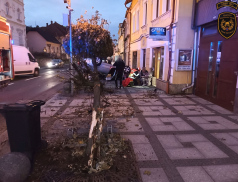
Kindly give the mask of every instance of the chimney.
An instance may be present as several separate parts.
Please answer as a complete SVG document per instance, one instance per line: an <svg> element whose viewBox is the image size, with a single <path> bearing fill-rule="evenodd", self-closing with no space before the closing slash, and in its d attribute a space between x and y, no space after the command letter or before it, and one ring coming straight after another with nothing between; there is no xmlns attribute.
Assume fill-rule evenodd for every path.
<svg viewBox="0 0 238 182"><path fill-rule="evenodd" d="M47 28L48 27L48 23L46 23Z"/></svg>
<svg viewBox="0 0 238 182"><path fill-rule="evenodd" d="M53 21L51 21L51 24L53 24Z"/></svg>

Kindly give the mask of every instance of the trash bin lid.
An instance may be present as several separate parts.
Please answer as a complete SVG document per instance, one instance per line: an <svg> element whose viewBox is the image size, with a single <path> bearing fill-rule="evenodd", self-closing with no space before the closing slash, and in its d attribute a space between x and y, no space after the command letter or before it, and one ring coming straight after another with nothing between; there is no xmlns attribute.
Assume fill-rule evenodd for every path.
<svg viewBox="0 0 238 182"><path fill-rule="evenodd" d="M8 104L4 105L2 111L3 109L3 112L11 111L15 110L13 111L32 111L30 110L37 108L35 107L40 107L40 106L45 104L45 102L44 101L36 100L34 101L32 101L28 103L24 104L14 103L16 104Z"/></svg>

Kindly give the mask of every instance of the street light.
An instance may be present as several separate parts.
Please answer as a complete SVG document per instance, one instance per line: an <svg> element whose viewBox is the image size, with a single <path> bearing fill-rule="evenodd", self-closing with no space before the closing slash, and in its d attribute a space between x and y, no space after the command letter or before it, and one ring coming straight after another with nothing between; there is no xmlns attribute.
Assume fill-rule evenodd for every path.
<svg viewBox="0 0 238 182"><path fill-rule="evenodd" d="M73 83L73 78L72 80L73 76L73 68L72 63L73 65L72 54L72 33L71 18L71 11L73 11L73 9L71 9L71 0L64 0L64 3L66 3L69 5L65 8L69 9L69 21L70 31L69 29L70 35L70 70L71 86L71 95L73 95L74 86Z"/></svg>

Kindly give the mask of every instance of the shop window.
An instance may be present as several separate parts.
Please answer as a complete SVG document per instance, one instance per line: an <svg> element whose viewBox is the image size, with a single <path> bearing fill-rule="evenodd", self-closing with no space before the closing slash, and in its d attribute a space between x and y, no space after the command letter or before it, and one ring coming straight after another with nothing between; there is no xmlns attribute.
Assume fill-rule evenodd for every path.
<svg viewBox="0 0 238 182"><path fill-rule="evenodd" d="M145 67L146 63L146 49L143 49L143 67Z"/></svg>
<svg viewBox="0 0 238 182"><path fill-rule="evenodd" d="M134 51L133 54L133 61L132 68L137 68L137 51Z"/></svg>
<svg viewBox="0 0 238 182"><path fill-rule="evenodd" d="M210 91L211 80L212 76L212 66L214 55L214 42L211 42L210 45L209 61L208 68L207 84L207 88L206 93L207 94L209 95Z"/></svg>
<svg viewBox="0 0 238 182"><path fill-rule="evenodd" d="M218 96L217 95L218 82L220 67L221 54L222 48L222 41L218 41L217 54L216 61L215 70L214 81L213 96L214 97Z"/></svg>
<svg viewBox="0 0 238 182"><path fill-rule="evenodd" d="M164 48L162 48L164 47L160 48L160 64L159 69L160 67L159 74L159 79L161 79L162 81L163 77L163 73L164 59Z"/></svg>

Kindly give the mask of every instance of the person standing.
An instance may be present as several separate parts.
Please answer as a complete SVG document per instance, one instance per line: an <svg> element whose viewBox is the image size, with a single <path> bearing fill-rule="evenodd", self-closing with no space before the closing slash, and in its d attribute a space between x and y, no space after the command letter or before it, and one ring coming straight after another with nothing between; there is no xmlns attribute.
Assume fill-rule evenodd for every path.
<svg viewBox="0 0 238 182"><path fill-rule="evenodd" d="M115 82L116 89L117 88L121 88L122 86L122 79L124 71L125 65L124 61L120 58L122 57L119 57L115 63L114 62L113 66L116 66ZM118 79L120 82L120 87L118 87Z"/></svg>

